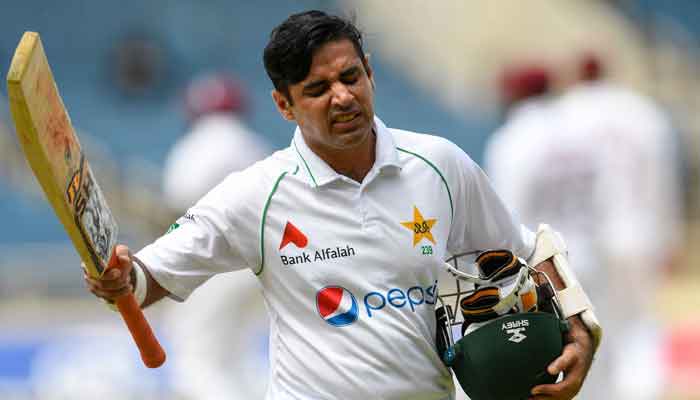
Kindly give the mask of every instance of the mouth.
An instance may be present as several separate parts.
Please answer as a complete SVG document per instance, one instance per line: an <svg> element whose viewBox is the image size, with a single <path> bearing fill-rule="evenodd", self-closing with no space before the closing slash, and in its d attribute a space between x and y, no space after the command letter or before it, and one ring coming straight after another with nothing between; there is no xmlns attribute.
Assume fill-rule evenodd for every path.
<svg viewBox="0 0 700 400"><path fill-rule="evenodd" d="M340 114L333 116L331 122L334 124L339 123L341 124L346 123L352 121L357 118L360 114L359 112L353 112L351 113L346 113Z"/></svg>

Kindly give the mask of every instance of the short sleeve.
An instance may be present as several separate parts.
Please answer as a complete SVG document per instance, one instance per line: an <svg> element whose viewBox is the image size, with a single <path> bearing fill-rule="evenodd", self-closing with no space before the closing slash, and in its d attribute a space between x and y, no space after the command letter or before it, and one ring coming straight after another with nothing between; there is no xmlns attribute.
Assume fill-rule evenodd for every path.
<svg viewBox="0 0 700 400"><path fill-rule="evenodd" d="M455 214L448 241L448 252L454 254L491 249L509 249L519 256L526 258L533 252L535 237L534 233L522 225L497 194L488 178L481 168L465 153L454 144L450 150L450 158L447 170L448 179L455 192Z"/></svg>
<svg viewBox="0 0 700 400"><path fill-rule="evenodd" d="M238 177L233 174L198 202L182 217L178 219L169 232L137 253L136 255L148 268L154 279L178 301L183 301L200 285L216 274L253 267L258 258L256 238L259 225L254 204L243 194L237 194L234 189L239 186Z"/></svg>

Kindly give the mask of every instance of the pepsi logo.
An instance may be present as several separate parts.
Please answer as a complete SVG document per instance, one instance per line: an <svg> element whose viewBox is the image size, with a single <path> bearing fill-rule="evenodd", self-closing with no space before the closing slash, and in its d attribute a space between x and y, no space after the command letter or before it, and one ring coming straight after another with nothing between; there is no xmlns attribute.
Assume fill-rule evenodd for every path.
<svg viewBox="0 0 700 400"><path fill-rule="evenodd" d="M349 325L355 322L358 317L358 304L353 294L344 288L337 286L328 286L319 290L316 296L316 304L319 315L329 324L337 327Z"/></svg>

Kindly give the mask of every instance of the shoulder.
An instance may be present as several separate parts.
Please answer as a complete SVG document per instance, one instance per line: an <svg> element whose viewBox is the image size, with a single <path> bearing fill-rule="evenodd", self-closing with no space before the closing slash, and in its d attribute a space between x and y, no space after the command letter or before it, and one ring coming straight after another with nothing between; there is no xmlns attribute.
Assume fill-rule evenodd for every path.
<svg viewBox="0 0 700 400"><path fill-rule="evenodd" d="M513 157L522 158L534 152L544 144L549 143L553 137L560 137L564 122L562 116L559 112L556 101L549 99L534 99L524 102L507 113L505 120L487 139L484 152L484 157L488 168L494 158Z"/></svg>
<svg viewBox="0 0 700 400"><path fill-rule="evenodd" d="M432 162L438 163L442 164L457 159L465 157L470 158L464 151L451 141L443 137L432 134L420 133L392 128L391 131L398 151L406 157L414 156L415 157L422 157Z"/></svg>
<svg viewBox="0 0 700 400"><path fill-rule="evenodd" d="M259 193L262 188L273 185L281 175L293 172L297 167L297 159L290 147L277 151L238 173L233 173L223 182L232 185L237 185L244 184L246 187L238 187L238 190Z"/></svg>
<svg viewBox="0 0 700 400"><path fill-rule="evenodd" d="M573 90L562 99L562 106L570 120L573 128L586 129L599 133L604 140L617 136L642 145L648 141L652 142L667 139L673 130L673 125L666 111L650 97L641 93L609 83L598 84L580 87ZM616 135L609 135L612 131Z"/></svg>
<svg viewBox="0 0 700 400"><path fill-rule="evenodd" d="M290 147L276 152L244 169L230 174L200 201L200 203L213 204L238 212L242 208L261 208L266 200L269 193L279 181L284 176L295 171L298 165Z"/></svg>
<svg viewBox="0 0 700 400"><path fill-rule="evenodd" d="M607 111L603 115L618 113L628 113L636 116L643 115L647 115L656 116L664 113L662 109L652 98L641 92L634 91L629 88L610 83L602 82L604 83L581 85L572 89L562 97L561 103L573 112L583 109L598 113L602 110Z"/></svg>
<svg viewBox="0 0 700 400"><path fill-rule="evenodd" d="M437 174L447 187L449 191L453 193L460 188L468 187L480 177L483 173L480 166L456 144L446 138L435 135L392 129L393 134L402 168L408 167L407 171L416 171L416 169L427 169L432 170Z"/></svg>
<svg viewBox="0 0 700 400"><path fill-rule="evenodd" d="M523 140L531 140L535 136L549 135L552 130L555 129L559 122L558 106L558 100L549 98L536 98L520 102L508 111L502 124L495 132L493 136L497 138L507 138L514 141Z"/></svg>

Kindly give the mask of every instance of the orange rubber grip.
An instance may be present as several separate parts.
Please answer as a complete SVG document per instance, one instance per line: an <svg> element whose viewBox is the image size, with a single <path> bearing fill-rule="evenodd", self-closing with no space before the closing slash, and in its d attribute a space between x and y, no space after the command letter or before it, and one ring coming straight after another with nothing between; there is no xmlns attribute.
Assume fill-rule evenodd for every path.
<svg viewBox="0 0 700 400"><path fill-rule="evenodd" d="M122 317L128 328L135 343L139 350L143 363L150 368L158 368L165 362L166 354L155 336L140 307L135 300L133 292L115 299L115 303ZM108 268L120 268L114 251L108 264Z"/></svg>

